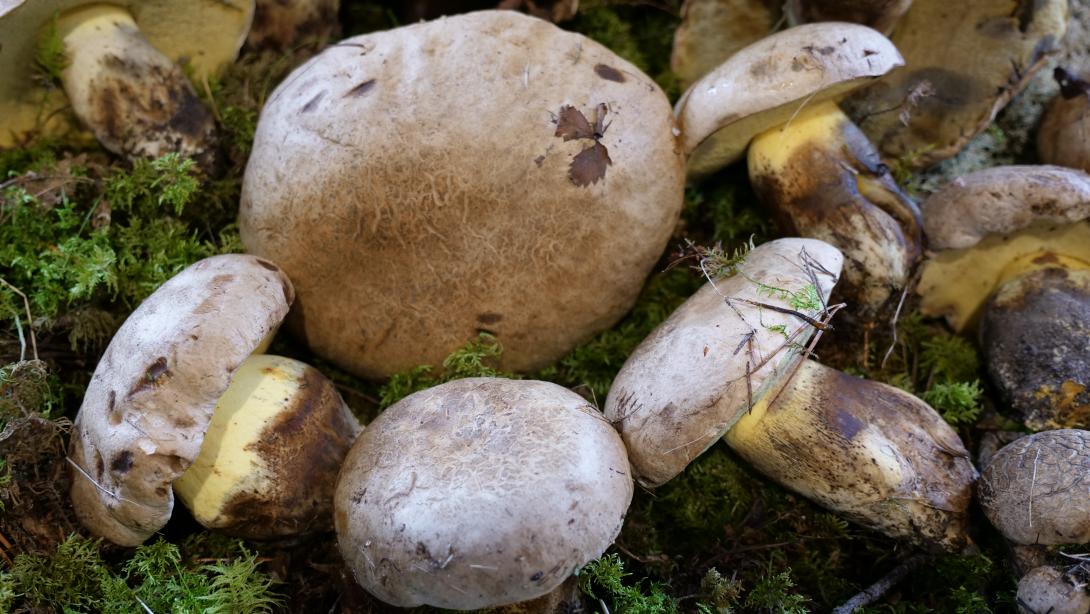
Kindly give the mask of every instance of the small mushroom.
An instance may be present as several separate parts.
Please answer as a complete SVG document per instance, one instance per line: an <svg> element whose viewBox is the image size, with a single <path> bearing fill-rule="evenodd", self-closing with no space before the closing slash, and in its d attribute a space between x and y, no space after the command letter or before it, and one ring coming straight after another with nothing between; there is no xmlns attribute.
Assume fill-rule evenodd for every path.
<svg viewBox="0 0 1090 614"><path fill-rule="evenodd" d="M979 333L990 375L1005 403L1020 414L1027 425L1034 430L1086 426L1090 417L1090 323L1090 195L1090 176L1074 170L1046 166L998 167L973 173L955 181L936 192L922 206L931 255L923 266L918 289L923 314L943 317L959 333L980 324Z"/></svg>
<svg viewBox="0 0 1090 614"><path fill-rule="evenodd" d="M904 56L905 69L895 71L845 99L845 108L887 159L922 168L952 156L990 124L1000 110L1018 93L1058 48L1068 20L1068 0L1013 1L1009 0L975 0L971 2L951 2L947 0L915 0L892 34L892 41Z"/></svg>
<svg viewBox="0 0 1090 614"><path fill-rule="evenodd" d="M773 33L782 17L782 0L685 0L681 10L681 22L674 33L671 57L671 69L678 77L683 87L689 86L743 48Z"/></svg>
<svg viewBox="0 0 1090 614"><path fill-rule="evenodd" d="M618 373L606 402L605 415L616 424L627 445L637 480L649 487L659 486L684 469L689 462L725 435L726 443L773 480L868 527L924 545L955 550L967 544L967 510L975 471L957 434L927 404L893 387L857 379L803 358L802 349L822 324L823 302L836 281L842 259L830 245L806 239L783 239L754 248L731 276L710 281L643 341ZM813 296L807 306L800 293Z"/></svg>
<svg viewBox="0 0 1090 614"><path fill-rule="evenodd" d="M335 521L340 551L359 584L382 601L402 607L426 605L455 609L489 608L536 598L556 589L577 569L601 555L620 531L634 488L623 442L601 413L576 393L547 382L472 377L447 383L412 395L389 408L367 427L350 451L340 475L335 498Z"/></svg>
<svg viewBox="0 0 1090 614"><path fill-rule="evenodd" d="M224 255L202 260L173 277L141 304L118 330L94 372L73 427L69 456L73 468L72 499L76 515L92 533L124 546L138 545L166 524L173 510L175 481L181 479L177 489L199 521L250 538L273 538L329 528L335 474L359 426L328 381L312 368L287 359L253 355L268 343L294 298L291 283L275 264L249 255Z"/></svg>
<svg viewBox="0 0 1090 614"><path fill-rule="evenodd" d="M912 4L912 0L786 0L785 11L791 24L828 21L842 21L865 25L881 32L888 34Z"/></svg>
<svg viewBox="0 0 1090 614"><path fill-rule="evenodd" d="M1037 149L1041 162L1045 164L1064 166L1090 172L1090 83L1058 66L1054 71L1054 76L1060 85L1060 92L1049 105L1045 111L1037 134Z"/></svg>
<svg viewBox="0 0 1090 614"><path fill-rule="evenodd" d="M979 501L988 519L1008 540L1017 544L1039 544L1043 545L1082 544L1090 542L1090 498L1087 494L1087 485L1090 481L1090 431L1070 429L1040 432L1018 439L1000 450L982 473L978 486Z"/></svg>
<svg viewBox="0 0 1090 614"><path fill-rule="evenodd" d="M1042 566L1034 569L1021 578L1018 584L1016 600L1021 614L1087 614L1090 610L1090 594L1086 589L1086 580L1077 578L1074 574L1065 573L1054 567Z"/></svg>
<svg viewBox="0 0 1090 614"><path fill-rule="evenodd" d="M527 372L547 365L596 332L609 327L628 311L671 235L683 203L683 156L676 142L670 105L660 89L634 66L587 38L513 11L482 11L346 39L299 68L273 93L263 111L244 178L239 224L246 250L275 259L294 280L299 300L288 325L318 354L363 377L380 377L423 364L433 364L485 330L503 343L502 368Z"/></svg>
<svg viewBox="0 0 1090 614"><path fill-rule="evenodd" d="M687 149L691 154L688 165L690 176L699 178L734 160L748 148L749 176L760 199L775 212L785 233L824 240L841 249L846 258L845 283L840 291L866 322L872 320L906 284L920 252L920 221L915 204L899 190L872 144L832 101L835 97L902 64L899 53L885 37L868 28L852 24L822 23L793 28L766 38L734 55L690 88L677 107Z"/></svg>
<svg viewBox="0 0 1090 614"><path fill-rule="evenodd" d="M197 78L207 76L234 59L244 39L253 13L253 0L155 0L106 4L93 0L16 0L0 3L0 131L0 147L13 145L20 134L33 129L58 130L60 126L48 124L55 110L64 107L66 100L42 88L33 75L37 45L54 24L68 62L60 76L68 102L81 122L88 127L107 150L131 158L157 157L173 151L196 159L205 170L213 168L215 154L215 128L211 113L203 106L176 60L186 59Z"/></svg>

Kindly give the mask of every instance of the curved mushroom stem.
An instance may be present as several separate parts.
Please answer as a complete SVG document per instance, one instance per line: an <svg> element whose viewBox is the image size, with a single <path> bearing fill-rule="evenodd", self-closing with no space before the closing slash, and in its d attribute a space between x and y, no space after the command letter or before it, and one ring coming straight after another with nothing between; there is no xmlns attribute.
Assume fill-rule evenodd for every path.
<svg viewBox="0 0 1090 614"><path fill-rule="evenodd" d="M981 321L980 335L989 374L1005 404L1020 414L1026 426L1036 431L1071 428L1084 428L1090 424L1090 263L1050 252L1039 252L1013 265L1022 272L1004 282L986 305Z"/></svg>
<svg viewBox="0 0 1090 614"><path fill-rule="evenodd" d="M767 395L725 435L726 443L761 472L786 487L862 525L927 547L958 551L970 543L966 530L971 491L976 472L958 435L931 407L906 392L881 383L858 379L808 359L781 390Z"/></svg>
<svg viewBox="0 0 1090 614"><path fill-rule="evenodd" d="M748 156L749 174L755 190L762 201L773 209L785 231L798 236L821 239L839 248L845 254L845 266L840 291L864 320L871 319L900 296L921 253L921 224L919 211L914 202L902 193L870 142L834 102L824 102L807 107L787 124L759 135L750 145Z"/></svg>
<svg viewBox="0 0 1090 614"><path fill-rule="evenodd" d="M58 31L63 41L69 62L62 74L62 82L75 113L106 149L130 159L154 158L173 152L195 159L202 170L211 171L214 165L216 134L213 117L200 101L180 68L151 45L140 32L131 15L119 6L93 5L61 16L58 21Z"/></svg>

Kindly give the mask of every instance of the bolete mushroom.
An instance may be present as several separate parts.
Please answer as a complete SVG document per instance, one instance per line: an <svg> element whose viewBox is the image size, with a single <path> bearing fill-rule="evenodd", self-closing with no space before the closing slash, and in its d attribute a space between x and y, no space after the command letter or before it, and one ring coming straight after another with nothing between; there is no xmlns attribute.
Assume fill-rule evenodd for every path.
<svg viewBox="0 0 1090 614"><path fill-rule="evenodd" d="M176 61L185 60L197 78L207 76L234 59L246 36L253 13L253 0L158 0L103 3L96 0L8 0L0 3L0 127L0 147L13 146L20 134L34 129L55 130L60 126L48 124L54 111L64 106L65 98L42 88L33 74L36 50L43 37L56 36L62 42L67 63L60 76L68 103L81 122L90 129L106 149L129 158L157 157L173 151L196 159L205 170L212 167L215 155L215 128L211 113L202 104Z"/></svg>
<svg viewBox="0 0 1090 614"><path fill-rule="evenodd" d="M328 41L340 31L338 15L341 0L256 0L253 21L246 39L247 49L286 51L304 40Z"/></svg>
<svg viewBox="0 0 1090 614"><path fill-rule="evenodd" d="M681 22L674 33L670 65L683 87L687 87L743 48L771 34L782 19L782 0L686 0L681 8Z"/></svg>
<svg viewBox="0 0 1090 614"><path fill-rule="evenodd" d="M785 12L791 24L828 21L842 21L865 25L881 32L888 34L912 4L912 0L788 0L785 4Z"/></svg>
<svg viewBox="0 0 1090 614"><path fill-rule="evenodd" d="M324 51L290 75L270 98L262 113L244 180L239 223L246 250L275 259L293 279L299 298L288 325L317 353L361 376L380 377L422 364L433 364L485 330L503 342L502 368L527 372L548 364L596 332L610 326L629 309L671 234L683 201L683 159L667 99L651 79L601 45L546 22L511 11L482 11L350 38Z"/></svg>
<svg viewBox="0 0 1090 614"><path fill-rule="evenodd" d="M836 249L817 240L783 239L754 248L729 277L711 280L643 341L618 373L606 402L605 415L616 424L628 448L638 481L647 486L659 486L684 469L694 458L725 435L726 443L773 480L868 527L924 545L956 550L966 544L967 509L975 473L958 435L926 403L890 386L858 379L803 359L803 349L811 335L823 326L824 301L837 279L842 259Z"/></svg>
<svg viewBox="0 0 1090 614"><path fill-rule="evenodd" d="M899 190L873 146L832 99L901 64L901 57L886 37L864 26L838 23L819 23L789 29L764 39L739 52L691 87L677 106L691 176L699 178L738 158L747 148L750 178L761 201L774 210L785 233L829 241L846 255L845 284L840 291L851 303L855 313L870 322L904 287L920 254L920 221L915 204Z"/></svg>
<svg viewBox="0 0 1090 614"><path fill-rule="evenodd" d="M620 531L634 488L623 442L599 411L578 395L553 383L472 377L451 382L411 395L384 411L361 435L348 455L338 481L335 499L335 521L340 551L359 584L382 600L404 608L427 604L456 610L486 608L532 599L552 591L580 567L601 555Z"/></svg>
<svg viewBox="0 0 1090 614"><path fill-rule="evenodd" d="M1090 202L1090 176L1074 170L1048 166L996 167L961 177L933 194L922 206L931 255L924 264L918 288L921 312L930 316L943 316L955 331L969 330L980 322L979 334L990 374L1004 403L1020 414L1029 428L1037 429L1087 426L1090 419L1090 318Z"/></svg>
<svg viewBox="0 0 1090 614"><path fill-rule="evenodd" d="M1090 83L1058 66L1054 71L1054 78L1060 83L1060 92L1048 106L1043 115L1037 135L1037 149L1040 160L1044 164L1064 166L1090 172Z"/></svg>
<svg viewBox="0 0 1090 614"><path fill-rule="evenodd" d="M1065 31L1068 14L1068 0L975 0L971 2L951 2L947 0L915 0L892 34L892 40L905 59L905 69L894 71L870 86L853 93L845 102L846 109L886 158L920 169L952 156L992 122L998 112L1017 94L1057 48Z"/></svg>
<svg viewBox="0 0 1090 614"><path fill-rule="evenodd" d="M92 533L124 546L140 544L169 521L174 505L174 483L199 522L248 538L282 537L330 528L334 477L359 427L329 381L311 367L283 358L251 355L265 347L294 299L288 278L272 262L247 255L222 255L199 261L169 280L139 306L115 334L92 377L73 427L69 456L73 468L72 499L76 515Z"/></svg>
<svg viewBox="0 0 1090 614"><path fill-rule="evenodd" d="M1078 574L1066 573L1052 566L1042 566L1033 569L1020 579L1017 588L1016 601L1022 614L1087 614L1090 610L1090 594L1086 589L1088 580Z"/></svg>

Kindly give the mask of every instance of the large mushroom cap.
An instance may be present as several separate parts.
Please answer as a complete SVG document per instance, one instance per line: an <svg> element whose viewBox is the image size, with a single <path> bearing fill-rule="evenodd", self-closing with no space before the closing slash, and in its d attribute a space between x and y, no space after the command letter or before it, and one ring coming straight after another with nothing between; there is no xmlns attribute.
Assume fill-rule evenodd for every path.
<svg viewBox="0 0 1090 614"><path fill-rule="evenodd" d="M601 555L619 532L634 490L623 443L603 416L582 397L550 382L473 378L448 383L411 395L384 411L358 438L342 468L335 498L335 521L341 553L363 587L384 601L404 607L428 604L444 608L477 609L528 600L551 592L579 567Z"/></svg>
<svg viewBox="0 0 1090 614"><path fill-rule="evenodd" d="M682 20L674 34L671 57L671 68L685 88L723 62L739 50L771 34L776 28L781 19L782 0L685 0L681 10Z"/></svg>
<svg viewBox="0 0 1090 614"><path fill-rule="evenodd" d="M596 332L609 326L627 312L671 234L683 201L683 158L674 136L670 106L662 91L635 67L589 39L512 11L482 11L348 39L323 52L289 76L271 97L262 114L245 177L240 214L242 238L249 251L277 259L294 281L300 299L290 323L317 353L360 375L376 377L440 360L483 330L494 334L504 345L503 366L523 372L544 366Z"/></svg>
<svg viewBox="0 0 1090 614"><path fill-rule="evenodd" d="M934 253L924 265L917 291L922 296L921 310L925 315L944 316L955 330L962 330L976 323L981 308L1000 283L1016 272L1008 269L1011 264L1042 251L1059 254L1090 263L1090 176L1074 170L1047 166L1014 166L993 168L973 173L953 181L928 198L921 206L925 234Z"/></svg>
<svg viewBox="0 0 1090 614"><path fill-rule="evenodd" d="M197 77L214 73L225 64L234 60L246 37L253 14L254 0L117 0L109 3L124 8L130 12L141 32L159 51L173 60L187 62ZM54 16L92 5L102 4L101 0L0 0L0 101L0 147L11 146L19 134L38 127L38 121L66 103L59 90L52 94L37 87L34 73L38 40L47 30Z"/></svg>
<svg viewBox="0 0 1090 614"><path fill-rule="evenodd" d="M915 0L892 34L892 41L904 56L906 67L849 97L845 104L860 126L888 159L901 159L919 166L926 166L954 155L971 139L985 128L1057 48L1065 30L1068 13L1068 0L978 0L955 2L948 0Z"/></svg>
<svg viewBox="0 0 1090 614"><path fill-rule="evenodd" d="M249 255L223 255L202 260L175 276L144 301L118 330L96 368L75 421L69 456L75 467L71 497L78 517L89 530L120 545L140 544L169 520L175 502L171 484L197 457L215 405L228 386L236 369L278 327L293 299L293 289L287 277L271 262Z"/></svg>
<svg viewBox="0 0 1090 614"><path fill-rule="evenodd" d="M995 527L1009 540L1018 544L1082 544L1090 542L1090 497L1086 491L1090 480L1090 431L1066 429L1038 433L1018 439L1000 450L985 469L978 484L978 496L984 512Z"/></svg>
<svg viewBox="0 0 1090 614"><path fill-rule="evenodd" d="M813 239L783 239L761 245L749 252L734 275L708 284L691 297L637 347L615 378L603 411L622 434L639 481L653 487L670 480L717 440L764 395L775 388L801 359L798 347L804 346L814 331L811 325L791 314L754 305L761 302L785 309L800 309L808 316L815 316L837 280L844 260L838 249Z"/></svg>
<svg viewBox="0 0 1090 614"><path fill-rule="evenodd" d="M891 42L881 34L865 26L835 22L826 22L799 26L767 37L739 51L690 87L675 107L684 149L689 154L688 171L691 176L703 176L740 159L752 137L787 122L804 106L835 98L903 64L901 56Z"/></svg>

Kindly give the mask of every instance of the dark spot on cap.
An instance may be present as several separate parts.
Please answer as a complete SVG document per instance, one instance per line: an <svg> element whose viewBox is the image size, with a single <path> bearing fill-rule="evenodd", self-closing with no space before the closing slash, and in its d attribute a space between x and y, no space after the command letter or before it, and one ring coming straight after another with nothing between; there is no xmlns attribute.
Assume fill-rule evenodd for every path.
<svg viewBox="0 0 1090 614"><path fill-rule="evenodd" d="M132 452L128 450L124 450L116 456L113 459L110 466L111 471L122 473L126 473L133 467L133 456Z"/></svg>
<svg viewBox="0 0 1090 614"><path fill-rule="evenodd" d="M319 93L313 97L304 105L300 111L300 113L307 113L313 111L324 96L325 92L324 91Z"/></svg>
<svg viewBox="0 0 1090 614"><path fill-rule="evenodd" d="M134 385L130 391L130 395L140 392L144 390L154 388L170 375L167 359L166 357L160 356L150 365L145 370L143 377L137 382Z"/></svg>
<svg viewBox="0 0 1090 614"><path fill-rule="evenodd" d="M545 159L545 155L540 155L534 159L535 164L539 167L541 167L542 166Z"/></svg>
<svg viewBox="0 0 1090 614"><path fill-rule="evenodd" d="M102 458L101 453L96 450L95 454L96 456L96 473L99 480L101 480L105 472L105 465L103 457Z"/></svg>
<svg viewBox="0 0 1090 614"><path fill-rule="evenodd" d="M123 420L123 412L116 410L116 391L112 390L108 393L107 408L107 413L110 423L115 426L119 425Z"/></svg>
<svg viewBox="0 0 1090 614"><path fill-rule="evenodd" d="M832 54L835 50L835 48L831 46L827 46L825 47L817 48L816 51L822 55L828 55Z"/></svg>
<svg viewBox="0 0 1090 614"><path fill-rule="evenodd" d="M836 425L841 433L846 439L851 440L857 433L863 429L865 425L858 419L849 412L841 411L837 411L834 416Z"/></svg>
<svg viewBox="0 0 1090 614"><path fill-rule="evenodd" d="M503 319L503 315L498 313L487 312L478 315L477 318L478 322L487 325L491 325L497 323Z"/></svg>
<svg viewBox="0 0 1090 614"><path fill-rule="evenodd" d="M266 260L257 257L256 261L258 265L268 270L276 272L280 270L276 265Z"/></svg>
<svg viewBox="0 0 1090 614"><path fill-rule="evenodd" d="M544 572L540 571L538 571L538 572L531 576L530 580L535 582L541 580L544 576Z"/></svg>
<svg viewBox="0 0 1090 614"><path fill-rule="evenodd" d="M1043 254L1034 258L1033 261L1034 264L1042 265L1049 264L1059 264L1059 259L1055 253L1051 252L1047 252Z"/></svg>
<svg viewBox="0 0 1090 614"><path fill-rule="evenodd" d="M368 93L375 86L375 79L370 79L357 85L344 94L343 97L358 98Z"/></svg>
<svg viewBox="0 0 1090 614"><path fill-rule="evenodd" d="M195 420L190 416L186 414L181 414L172 416L172 422L177 429L182 430L189 429L197 425L196 424Z"/></svg>
<svg viewBox="0 0 1090 614"><path fill-rule="evenodd" d="M594 68L595 73L600 77L607 80L620 83L625 82L625 77L620 71L606 64L599 63Z"/></svg>

